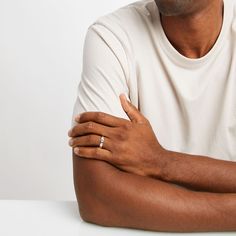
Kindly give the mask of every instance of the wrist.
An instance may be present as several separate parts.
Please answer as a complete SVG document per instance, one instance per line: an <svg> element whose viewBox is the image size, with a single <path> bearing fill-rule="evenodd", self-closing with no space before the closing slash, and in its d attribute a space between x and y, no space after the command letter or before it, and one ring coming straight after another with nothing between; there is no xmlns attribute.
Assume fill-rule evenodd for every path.
<svg viewBox="0 0 236 236"><path fill-rule="evenodd" d="M161 147L161 148L159 147L157 152L155 153L151 167L147 172L147 176L157 179L166 180L168 177L168 167L170 164L171 160L171 156L170 151Z"/></svg>
<svg viewBox="0 0 236 236"><path fill-rule="evenodd" d="M164 156L165 164L165 165L162 172L162 180L168 182L177 183L181 177L184 172L185 160L185 156L183 153L172 151L167 150L165 153L165 158Z"/></svg>
<svg viewBox="0 0 236 236"><path fill-rule="evenodd" d="M162 154L160 157L160 164L161 170L160 175L160 179L164 181L169 181L170 177L170 172L169 170L171 165L172 159L172 151L166 150L168 149L163 149Z"/></svg>

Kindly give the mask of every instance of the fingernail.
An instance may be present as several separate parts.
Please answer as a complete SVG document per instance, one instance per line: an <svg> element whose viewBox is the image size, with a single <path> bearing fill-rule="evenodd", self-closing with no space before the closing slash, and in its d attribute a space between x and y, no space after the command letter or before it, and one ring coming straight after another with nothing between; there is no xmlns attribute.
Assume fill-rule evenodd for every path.
<svg viewBox="0 0 236 236"><path fill-rule="evenodd" d="M78 115L75 117L75 121L78 122L79 122L80 118L80 115Z"/></svg>
<svg viewBox="0 0 236 236"><path fill-rule="evenodd" d="M73 146L73 139L70 139L69 141L69 145L72 146Z"/></svg>
<svg viewBox="0 0 236 236"><path fill-rule="evenodd" d="M126 96L123 92L121 95L125 100L127 100Z"/></svg>
<svg viewBox="0 0 236 236"><path fill-rule="evenodd" d="M68 136L71 136L72 134L72 130L69 130L68 132Z"/></svg>
<svg viewBox="0 0 236 236"><path fill-rule="evenodd" d="M75 154L79 155L79 148L77 146L74 150Z"/></svg>

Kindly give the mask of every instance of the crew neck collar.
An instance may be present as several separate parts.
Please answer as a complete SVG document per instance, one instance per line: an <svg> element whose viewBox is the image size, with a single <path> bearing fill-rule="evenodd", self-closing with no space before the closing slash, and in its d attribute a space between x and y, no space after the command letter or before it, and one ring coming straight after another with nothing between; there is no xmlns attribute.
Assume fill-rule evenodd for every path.
<svg viewBox="0 0 236 236"><path fill-rule="evenodd" d="M196 67L200 66L218 53L223 46L224 45L223 41L224 41L227 35L227 31L229 28L230 23L232 14L231 7L231 0L224 0L224 8L223 10L224 14L223 21L220 33L215 43L211 49L207 54L200 58L195 59L189 58L183 55L175 49L173 45L171 44L166 35L162 26L159 11L156 5L155 1L153 1L154 7L154 11L152 12L153 16L153 20L154 28L156 32L155 34L157 38L155 39L160 43L161 47L172 61L176 64L182 67L187 67L187 68L191 67ZM157 34L158 31L158 36Z"/></svg>

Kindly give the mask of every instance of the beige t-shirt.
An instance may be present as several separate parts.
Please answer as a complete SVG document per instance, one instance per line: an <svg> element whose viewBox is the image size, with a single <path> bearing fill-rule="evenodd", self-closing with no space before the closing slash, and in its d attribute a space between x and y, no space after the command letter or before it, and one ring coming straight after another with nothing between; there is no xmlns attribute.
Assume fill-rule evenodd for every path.
<svg viewBox="0 0 236 236"><path fill-rule="evenodd" d="M75 115L87 111L102 111L120 117L127 118L120 104L119 95L124 92L150 122L161 145L168 150L212 157L219 159L231 160L236 161L236 37L236 0L224 0L224 20L221 32L214 46L208 54L199 59L189 59L180 54L169 42L162 28L157 7L154 0L142 0L128 5L104 16L99 17L88 29L84 46L83 69L79 86L72 119L72 126L75 124L73 120Z"/></svg>

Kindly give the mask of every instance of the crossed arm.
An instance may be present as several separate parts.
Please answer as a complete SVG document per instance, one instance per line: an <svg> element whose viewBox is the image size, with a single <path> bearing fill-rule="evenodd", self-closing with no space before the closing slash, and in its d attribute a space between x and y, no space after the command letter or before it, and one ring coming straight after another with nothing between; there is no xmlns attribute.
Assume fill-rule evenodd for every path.
<svg viewBox="0 0 236 236"><path fill-rule="evenodd" d="M72 140L71 144L73 148L74 184L82 218L87 221L107 226L127 227L161 231L231 231L236 230L236 164L232 162L221 161L211 158L172 152L163 149L156 139L148 121L130 104L121 99L123 108L129 116L131 121L124 120L101 113L83 113L78 120L78 125L74 127L70 133ZM106 146L102 149L97 148L100 135L104 135ZM173 185L174 183L196 190L204 190L209 192L199 192ZM79 153L75 153L75 147L79 147ZM142 139L142 147L139 146Z"/></svg>

